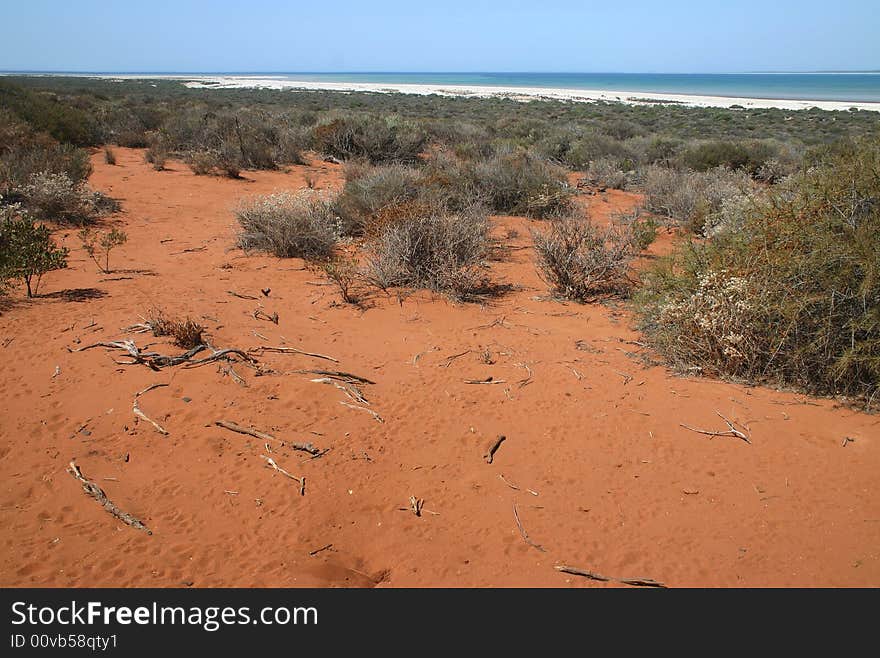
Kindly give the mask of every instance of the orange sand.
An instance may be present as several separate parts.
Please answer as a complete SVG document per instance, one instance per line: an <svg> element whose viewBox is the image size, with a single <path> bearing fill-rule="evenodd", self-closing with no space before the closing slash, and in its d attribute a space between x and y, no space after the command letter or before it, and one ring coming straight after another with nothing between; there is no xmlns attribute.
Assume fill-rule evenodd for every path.
<svg viewBox="0 0 880 658"><path fill-rule="evenodd" d="M321 189L341 186L340 167L319 162L288 172L246 172L246 181L194 176L179 162L166 172L154 172L138 150L117 149L117 167L95 156L92 186L122 200L124 212L112 219L127 231L130 241L113 253L111 264L126 271L101 276L82 250L74 230L59 231L58 238L71 249L70 268L45 276L40 300L18 301L0 315L0 543L0 586L608 586L554 570L561 563L616 577L647 577L674 586L880 586L880 418L791 393L674 376L662 367L646 367L630 353L640 351L627 312L551 301L534 267L527 220L507 216L493 220L511 251L490 265L495 278L521 287L486 306L457 304L422 292L404 299L375 293L364 310L340 304L337 293L299 261L247 255L233 248L236 228L231 209L240 196L302 186L310 174ZM121 332L153 306L203 321L215 347L291 346L336 357L339 365L298 355L266 354L262 361L287 375L259 376L237 365L248 386L241 387L214 364L192 369L116 365L123 356L101 348L72 354L66 348L127 337L166 353L179 352L164 339ZM266 466L264 442L213 426L221 418L331 450L320 458L272 447L278 465L308 481L304 498L295 483ZM384 423L342 404L343 392L291 370L329 367L374 379L363 391ZM144 520L152 536L117 522L64 470L72 457L120 508ZM726 429L716 411L751 427L752 445L726 436L712 439L679 426ZM171 384L140 397L141 409L171 432L165 437L132 415L134 393L159 381ZM592 212L599 217L637 202L633 195L609 191L606 202L592 196ZM507 436L490 465L481 456L499 433ZM259 305L281 317L278 326L251 316ZM526 533L544 552L526 544L515 523L514 503ZM411 495L425 500L421 518L408 511ZM506 384L469 386L464 380L491 377ZM228 290L261 297L255 301L230 296ZM480 360L483 348L490 350L493 365ZM445 367L448 356L471 350Z"/></svg>

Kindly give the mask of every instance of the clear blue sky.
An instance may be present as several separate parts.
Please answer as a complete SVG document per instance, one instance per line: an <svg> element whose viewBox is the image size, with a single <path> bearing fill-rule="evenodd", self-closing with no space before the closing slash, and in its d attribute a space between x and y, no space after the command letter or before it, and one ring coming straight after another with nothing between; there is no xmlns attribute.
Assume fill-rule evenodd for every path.
<svg viewBox="0 0 880 658"><path fill-rule="evenodd" d="M196 2L192 0L4 0L0 15L0 70L131 71L490 71L661 72L711 72L854 69L880 69L880 0L608 0L592 1L374 0L314 0L288 2L269 0Z"/></svg>

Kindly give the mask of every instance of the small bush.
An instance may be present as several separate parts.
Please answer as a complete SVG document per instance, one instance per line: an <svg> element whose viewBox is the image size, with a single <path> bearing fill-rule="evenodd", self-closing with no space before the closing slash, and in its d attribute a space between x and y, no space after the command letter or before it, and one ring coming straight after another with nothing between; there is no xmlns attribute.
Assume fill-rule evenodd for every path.
<svg viewBox="0 0 880 658"><path fill-rule="evenodd" d="M660 166L649 166L644 173L645 205L649 211L677 221L695 233L702 233L708 218L720 210L725 200L749 193L754 187L747 175L721 168L702 173L689 171L682 171Z"/></svg>
<svg viewBox="0 0 880 658"><path fill-rule="evenodd" d="M152 164L154 170L159 171L165 170L165 166L168 158L168 153L162 146L152 146L146 150L144 156L146 162Z"/></svg>
<svg viewBox="0 0 880 658"><path fill-rule="evenodd" d="M367 115L336 118L326 123L318 124L312 131L314 149L325 155L333 156L343 160L362 158L375 164L384 163L413 163L417 161L427 141L427 133L413 122L392 115L383 117Z"/></svg>
<svg viewBox="0 0 880 658"><path fill-rule="evenodd" d="M586 171L586 178L592 185L606 188L619 189L623 190L628 187L630 180L630 176L625 172L621 170L619 162L613 158L604 157L590 163Z"/></svg>
<svg viewBox="0 0 880 658"><path fill-rule="evenodd" d="M605 296L621 294L627 291L631 285L628 275L629 266L637 251L636 240L631 225L617 223L601 229L587 219L576 217L554 219L547 230L533 233L539 268L543 278L558 296L580 302L590 302Z"/></svg>
<svg viewBox="0 0 880 658"><path fill-rule="evenodd" d="M302 190L295 194L284 192L255 197L241 203L235 213L242 230L238 239L238 246L243 249L265 251L280 257L299 257L309 259L321 259L330 257L341 233L341 222L328 199L311 190Z"/></svg>
<svg viewBox="0 0 880 658"><path fill-rule="evenodd" d="M0 205L0 280L21 279L26 285L28 298L37 294L42 276L49 271L66 268L68 249L57 247L52 240L49 228L34 221L19 204L4 206Z"/></svg>
<svg viewBox="0 0 880 658"><path fill-rule="evenodd" d="M345 169L346 181L343 189L333 205L343 222L343 229L346 234L355 234L363 232L368 225L376 222L380 211L389 207L396 206L412 201L419 195L419 171L402 165L389 165L377 167L366 167L355 164L348 164Z"/></svg>
<svg viewBox="0 0 880 658"><path fill-rule="evenodd" d="M79 234L80 239L86 252L98 267L101 272L106 273L110 273L109 260L112 249L123 244L127 241L127 235L121 230L114 228L108 232L98 233L93 231L89 228L83 228Z"/></svg>
<svg viewBox="0 0 880 658"><path fill-rule="evenodd" d="M115 152L113 150L110 146L105 146L103 150L104 158L105 163L109 165L115 165L117 164Z"/></svg>
<svg viewBox="0 0 880 658"><path fill-rule="evenodd" d="M541 218L562 214L570 208L572 194L567 182L565 171L528 151L518 150L511 152L499 154L486 161L478 162L470 173L475 185L491 208L497 212Z"/></svg>
<svg viewBox="0 0 880 658"><path fill-rule="evenodd" d="M356 304L359 300L358 296L354 293L354 286L357 281L359 272L356 259L337 256L322 263L322 268L327 278L335 284L339 291L343 301L350 304Z"/></svg>
<svg viewBox="0 0 880 658"><path fill-rule="evenodd" d="M441 207L436 207L428 212L387 224L370 243L368 271L371 281L383 289L394 287L416 287L446 293L460 299L467 299L478 295L487 288L487 282L479 268L489 248L489 223L485 212L478 208L473 208L468 211L452 213Z"/></svg>
<svg viewBox="0 0 880 658"><path fill-rule="evenodd" d="M203 333L205 330L203 326L188 317L183 320L170 319L161 309L151 309L148 313L144 323L156 337L171 336L174 344L185 349L191 349L204 343Z"/></svg>
<svg viewBox="0 0 880 658"><path fill-rule="evenodd" d="M63 223L82 224L93 219L95 214L94 198L86 188L63 173L55 174L47 172L40 172L32 175L28 182L21 190L25 205L31 214L40 219Z"/></svg>
<svg viewBox="0 0 880 658"><path fill-rule="evenodd" d="M193 173L196 175L211 175L219 166L219 158L216 153L209 151L192 151L186 155L185 160Z"/></svg>

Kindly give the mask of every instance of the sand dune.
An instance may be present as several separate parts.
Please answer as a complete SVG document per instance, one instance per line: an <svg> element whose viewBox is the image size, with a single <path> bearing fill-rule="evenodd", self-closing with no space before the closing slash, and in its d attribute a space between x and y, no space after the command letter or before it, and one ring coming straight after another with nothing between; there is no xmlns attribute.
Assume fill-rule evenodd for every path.
<svg viewBox="0 0 880 658"><path fill-rule="evenodd" d="M493 276L518 288L488 305L457 304L421 292L405 298L374 294L364 310L341 304L334 290L300 261L249 255L233 248L235 227L230 208L243 195L304 186L306 174L325 190L341 186L340 167L320 161L283 172L246 172L246 181L193 176L181 162L160 173L144 163L142 151L117 149L117 167L95 156L91 185L121 200L125 211L114 219L128 232L129 242L112 255L116 273L100 276L70 229L57 235L71 249L70 268L46 275L40 300L14 302L0 315L0 526L2 586L615 586L556 571L563 564L618 578L649 578L673 586L880 586L879 417L792 393L677 376L649 361L625 309L550 301L533 263L528 219L501 216L492 220L507 249L490 264ZM129 338L162 353L178 353L166 340L122 331L153 306L201 320L216 347L288 346L333 357L338 363L296 354L263 354L266 375L235 365L244 386L216 364L149 370L103 348L70 352L93 342ZM329 367L372 380L362 389L375 416L347 406L343 392L299 371ZM152 535L121 523L98 504L65 469L72 458L117 506L145 522ZM217 419L254 427L289 442L309 442L327 452L318 457L215 426ZM639 201L633 194L610 192L592 197L590 212L600 220ZM683 428L726 429L718 413L750 429L751 444L732 437L711 437ZM138 397L139 408L169 432L165 436L131 413L135 394L154 383L169 384ZM307 483L303 497L297 483L267 465L264 456ZM482 456L498 435L506 436L489 465ZM256 308L278 315L278 324L253 317ZM411 512L410 497L424 500L421 517ZM490 377L504 382L489 386L464 383ZM664 234L653 249L666 250L672 237Z"/></svg>

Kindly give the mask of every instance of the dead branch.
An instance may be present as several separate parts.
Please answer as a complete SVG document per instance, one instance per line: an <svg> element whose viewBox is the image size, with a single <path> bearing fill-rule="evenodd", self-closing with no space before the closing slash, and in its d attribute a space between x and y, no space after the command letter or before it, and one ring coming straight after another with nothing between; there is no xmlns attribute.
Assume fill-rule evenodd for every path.
<svg viewBox="0 0 880 658"><path fill-rule="evenodd" d="M223 420L215 420L215 425L229 430L238 433L251 436L264 441L274 441L283 444L285 443L272 435L252 428L248 428L241 426L234 422Z"/></svg>
<svg viewBox="0 0 880 658"><path fill-rule="evenodd" d="M340 390L350 399L354 401L365 405L369 405L369 403L358 388L353 384L341 384L329 377L311 379L310 381L314 383L322 383L331 385Z"/></svg>
<svg viewBox="0 0 880 658"><path fill-rule="evenodd" d="M229 376L239 385L243 387L248 387L246 380L237 373L231 365L227 366L221 366L221 372L225 375Z"/></svg>
<svg viewBox="0 0 880 658"><path fill-rule="evenodd" d="M739 438L749 444L751 444L750 439L743 433L737 429L732 422L723 416L720 412L716 411L717 415L722 418L729 429L721 431L704 430L681 423L679 424L686 429L702 434L707 435L713 438L717 436L727 436Z"/></svg>
<svg viewBox="0 0 880 658"><path fill-rule="evenodd" d="M210 348L205 344L198 345L180 355L168 356L150 351L143 351L131 340L123 340L108 342L100 342L75 349L68 348L69 353L80 352L99 347L124 351L133 359L129 362L116 362L125 365L143 364L156 371L164 367L186 364L188 368L227 358L230 355L237 355L249 362L255 362L255 359L242 351L234 348L214 350L211 356L202 359L192 360L192 357L201 352Z"/></svg>
<svg viewBox="0 0 880 658"><path fill-rule="evenodd" d="M96 483L85 478L75 461L71 461L67 470L74 478L81 482L84 492L91 496L104 507L105 510L124 523L130 526L143 531L152 536L152 531L148 529L144 523L135 517L123 511L108 498L105 493Z"/></svg>
<svg viewBox="0 0 880 658"><path fill-rule="evenodd" d="M489 464L493 463L494 455L500 446L506 439L506 435L499 435L489 447L484 456L484 460Z"/></svg>
<svg viewBox="0 0 880 658"><path fill-rule="evenodd" d="M257 352L261 354L266 352L287 354L285 353L297 354L332 361L330 362L338 363L339 361L332 357L325 355L303 351L292 347L280 347L258 346L247 351L251 353Z"/></svg>
<svg viewBox="0 0 880 658"><path fill-rule="evenodd" d="M328 550L332 548L333 544L332 543L324 546L318 549L309 552L309 556L314 556L326 550Z"/></svg>
<svg viewBox="0 0 880 658"><path fill-rule="evenodd" d="M169 435L168 431L158 423L150 418L140 409L138 399L142 395L154 388L168 386L168 384L154 384L136 393L133 402L132 412L135 416L149 423L162 435Z"/></svg>
<svg viewBox="0 0 880 658"><path fill-rule="evenodd" d="M244 295L236 292L232 290L228 290L227 293L235 297L241 298L242 299L253 300L257 300L258 298L259 297L248 295Z"/></svg>
<svg viewBox="0 0 880 658"><path fill-rule="evenodd" d="M467 350L463 352L446 357L446 362L441 366L448 368L452 362L461 357L469 353L473 350Z"/></svg>
<svg viewBox="0 0 880 658"><path fill-rule="evenodd" d="M420 517L424 503L424 500L418 498L414 496L410 496L410 508L417 517Z"/></svg>
<svg viewBox="0 0 880 658"><path fill-rule="evenodd" d="M271 457L267 457L263 455L259 455L265 460L266 460L268 465L285 476L296 481L300 484L300 495L304 496L305 492L305 477L300 478L291 474L279 466L277 464Z"/></svg>
<svg viewBox="0 0 880 658"><path fill-rule="evenodd" d="M135 396L136 398L141 396L152 390L157 389L155 388L166 387L170 385L167 383L155 383L136 393Z"/></svg>
<svg viewBox="0 0 880 658"><path fill-rule="evenodd" d="M464 383L469 384L490 384L488 385L497 384L501 384L506 383L506 380L495 380L491 375L485 379L481 380L464 380Z"/></svg>
<svg viewBox="0 0 880 658"><path fill-rule="evenodd" d="M517 526L524 541L531 546L542 552L546 552L545 548L539 544L535 542L529 537L522 524L519 518L517 508L514 503L513 510L515 519Z"/></svg>
<svg viewBox="0 0 880 658"><path fill-rule="evenodd" d="M261 309L258 308L254 310L253 315L254 319L261 320L265 320L273 323L277 325L279 324L279 317L277 312L274 312L270 315L266 313Z"/></svg>
<svg viewBox="0 0 880 658"><path fill-rule="evenodd" d="M560 565L553 567L558 571L591 579L604 582L617 582L637 587L662 588L667 588L664 584L650 579L634 578L617 578L604 576L600 574L577 568L564 565Z"/></svg>
<svg viewBox="0 0 880 658"><path fill-rule="evenodd" d="M341 401L340 404L350 408L364 411L372 415L376 421L380 423L384 423L384 419L377 413L367 408Z"/></svg>
<svg viewBox="0 0 880 658"><path fill-rule="evenodd" d="M348 384L375 384L374 381L346 372L315 369L302 369L292 371L298 374L313 374L320 375L341 381Z"/></svg>

